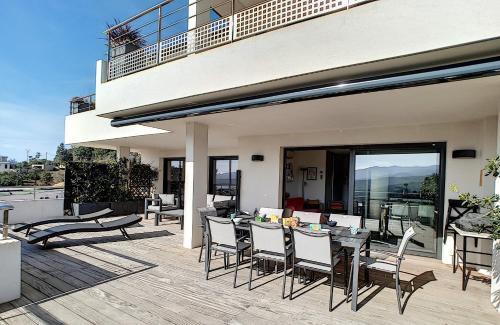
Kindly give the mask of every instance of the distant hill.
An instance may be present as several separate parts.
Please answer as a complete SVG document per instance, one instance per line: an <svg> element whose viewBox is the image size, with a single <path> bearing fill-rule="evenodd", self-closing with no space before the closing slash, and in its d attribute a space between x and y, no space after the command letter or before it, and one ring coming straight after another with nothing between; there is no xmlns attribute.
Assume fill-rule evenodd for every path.
<svg viewBox="0 0 500 325"><path fill-rule="evenodd" d="M432 165L430 166L425 166L403 167L399 166L381 167L376 166L363 169L359 169L355 171L355 180L364 180L372 178L389 177L412 177L423 176L423 177L432 175L438 172L438 165Z"/></svg>

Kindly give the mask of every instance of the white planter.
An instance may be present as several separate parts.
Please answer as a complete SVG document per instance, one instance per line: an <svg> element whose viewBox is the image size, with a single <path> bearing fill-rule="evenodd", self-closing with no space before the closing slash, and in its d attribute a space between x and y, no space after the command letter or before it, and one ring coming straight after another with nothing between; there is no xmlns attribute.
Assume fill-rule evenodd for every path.
<svg viewBox="0 0 500 325"><path fill-rule="evenodd" d="M491 302L500 314L500 240L493 241L492 258L491 283Z"/></svg>
<svg viewBox="0 0 500 325"><path fill-rule="evenodd" d="M0 239L0 304L20 298L21 294L21 242L10 238L5 240Z"/></svg>

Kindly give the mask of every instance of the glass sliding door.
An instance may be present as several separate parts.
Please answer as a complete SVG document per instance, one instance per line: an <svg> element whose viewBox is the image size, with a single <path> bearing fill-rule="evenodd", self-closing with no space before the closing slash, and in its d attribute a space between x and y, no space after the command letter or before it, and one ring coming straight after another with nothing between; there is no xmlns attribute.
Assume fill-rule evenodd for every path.
<svg viewBox="0 0 500 325"><path fill-rule="evenodd" d="M408 247L409 250L435 255L437 247L437 234L440 204L440 190L441 150L438 146L432 144L406 149L371 149L355 149L354 154L354 185L353 206L354 214L363 216L363 226L372 231L372 239L398 245L406 229L413 227L416 233Z"/></svg>
<svg viewBox="0 0 500 325"><path fill-rule="evenodd" d="M181 208L183 205L184 181L184 158L164 158L164 178L163 185L164 193L169 194L175 194L178 198L180 195L181 201Z"/></svg>

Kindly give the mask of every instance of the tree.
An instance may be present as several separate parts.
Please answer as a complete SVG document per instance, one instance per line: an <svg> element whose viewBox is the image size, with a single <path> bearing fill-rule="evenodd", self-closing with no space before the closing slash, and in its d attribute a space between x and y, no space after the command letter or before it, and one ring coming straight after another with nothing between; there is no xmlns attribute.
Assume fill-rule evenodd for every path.
<svg viewBox="0 0 500 325"><path fill-rule="evenodd" d="M76 161L92 161L93 159L93 148L89 147L79 146L74 146L76 147L72 147L73 160Z"/></svg>
<svg viewBox="0 0 500 325"><path fill-rule="evenodd" d="M437 198L439 185L439 177L437 174L433 174L433 175L425 177L421 185L421 189L420 190L422 197L426 199L434 200Z"/></svg>
<svg viewBox="0 0 500 325"><path fill-rule="evenodd" d="M51 173L49 172L42 172L40 176L40 181L42 184L43 185L51 185L53 181L53 177Z"/></svg>
<svg viewBox="0 0 500 325"><path fill-rule="evenodd" d="M64 145L63 143L60 143L57 148L56 153L54 160L56 164L65 166L67 162L73 161L73 157L71 149L67 149Z"/></svg>

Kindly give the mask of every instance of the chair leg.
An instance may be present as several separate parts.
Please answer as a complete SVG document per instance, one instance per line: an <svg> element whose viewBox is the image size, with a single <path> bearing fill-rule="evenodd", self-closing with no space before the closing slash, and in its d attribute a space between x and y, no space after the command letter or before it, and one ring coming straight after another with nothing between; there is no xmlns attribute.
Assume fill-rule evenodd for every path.
<svg viewBox="0 0 500 325"><path fill-rule="evenodd" d="M344 295L347 295L347 291L348 279L347 275L349 270L348 265L349 258L348 255L347 250L344 250Z"/></svg>
<svg viewBox="0 0 500 325"><path fill-rule="evenodd" d="M31 227L28 227L26 231L25 237L28 237L30 233Z"/></svg>
<svg viewBox="0 0 500 325"><path fill-rule="evenodd" d="M282 299L285 299L285 293L286 281L287 265L287 259L285 255L284 263L283 278Z"/></svg>
<svg viewBox="0 0 500 325"><path fill-rule="evenodd" d="M399 276L396 276L396 291L398 306L399 314L402 314L401 297L401 289L400 285Z"/></svg>
<svg viewBox="0 0 500 325"><path fill-rule="evenodd" d="M233 287L236 288L237 273L239 264L239 256L240 252L238 251L236 251L236 264L235 268L234 277Z"/></svg>
<svg viewBox="0 0 500 325"><path fill-rule="evenodd" d="M331 271L330 288L330 293L329 306L329 310L330 312L333 311L333 297L334 279L334 273L335 267L333 266Z"/></svg>
<svg viewBox="0 0 500 325"><path fill-rule="evenodd" d="M250 269L249 278L248 289L250 292L251 288L252 277L253 267L253 251L251 251L250 254Z"/></svg>
<svg viewBox="0 0 500 325"><path fill-rule="evenodd" d="M208 280L210 267L211 257L211 247L209 246L207 247L206 248L206 280Z"/></svg>
<svg viewBox="0 0 500 325"><path fill-rule="evenodd" d="M291 279L292 279L291 281L289 297L289 300L292 300L293 287L294 281L294 274L295 269L293 261L292 262L292 270Z"/></svg>
<svg viewBox="0 0 500 325"><path fill-rule="evenodd" d="M202 252L203 254L203 249L205 244L205 240L204 239L200 247L200 250L198 262L199 263L201 262Z"/></svg>

